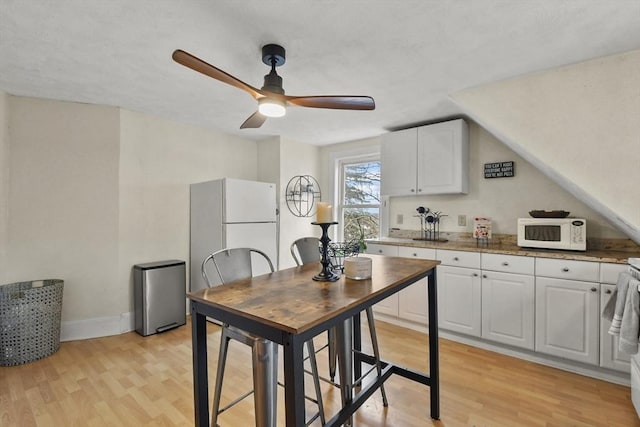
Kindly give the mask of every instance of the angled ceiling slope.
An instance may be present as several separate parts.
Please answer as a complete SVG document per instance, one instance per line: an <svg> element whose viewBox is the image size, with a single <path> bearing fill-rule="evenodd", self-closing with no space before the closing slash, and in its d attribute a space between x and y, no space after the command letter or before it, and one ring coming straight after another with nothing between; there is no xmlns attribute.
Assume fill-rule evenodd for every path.
<svg viewBox="0 0 640 427"><path fill-rule="evenodd" d="M640 127L640 65L640 50L638 50L473 88L454 93L451 97L465 113L566 190L609 220L616 227L640 245Z"/></svg>

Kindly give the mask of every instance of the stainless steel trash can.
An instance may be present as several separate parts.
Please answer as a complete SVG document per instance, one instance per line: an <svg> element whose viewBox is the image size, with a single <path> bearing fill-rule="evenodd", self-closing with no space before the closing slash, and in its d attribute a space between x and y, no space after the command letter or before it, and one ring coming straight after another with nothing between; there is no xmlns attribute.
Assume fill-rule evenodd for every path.
<svg viewBox="0 0 640 427"><path fill-rule="evenodd" d="M170 260L133 265L134 281L135 323L136 331L141 335L146 336L166 331L185 324L186 320L186 272L185 261L177 260Z"/></svg>

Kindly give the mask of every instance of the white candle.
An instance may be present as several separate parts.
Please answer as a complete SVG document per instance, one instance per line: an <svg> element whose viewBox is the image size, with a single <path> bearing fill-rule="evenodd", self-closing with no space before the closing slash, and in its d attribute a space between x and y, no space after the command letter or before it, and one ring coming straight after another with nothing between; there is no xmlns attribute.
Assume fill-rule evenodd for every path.
<svg viewBox="0 0 640 427"><path fill-rule="evenodd" d="M332 206L325 202L318 202L317 207L317 213L316 222L321 223L328 223L332 222Z"/></svg>

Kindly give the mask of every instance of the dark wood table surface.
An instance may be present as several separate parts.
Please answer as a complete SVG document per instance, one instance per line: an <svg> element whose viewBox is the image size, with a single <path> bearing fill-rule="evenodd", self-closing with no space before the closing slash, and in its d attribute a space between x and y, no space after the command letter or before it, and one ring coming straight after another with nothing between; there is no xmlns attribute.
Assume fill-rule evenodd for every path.
<svg viewBox="0 0 640 427"><path fill-rule="evenodd" d="M326 424L339 425L349 418L380 385L393 373L430 386L431 418L439 419L438 343L437 326L437 299L435 269L440 261L372 255L360 255L372 258L372 278L367 280L349 280L343 274L337 282L317 282L311 278L321 270L321 263L312 263L189 293L191 301L195 415L196 426L209 426L209 406L206 334L206 316L245 330L283 345L286 426L304 426L304 409L303 346L306 341L352 317L358 330L354 332L356 348L360 348L359 313L367 308L423 278L428 277L429 335L429 376L385 362L382 376L360 391L351 402ZM363 362L372 363L373 357L364 355L354 358L357 365Z"/></svg>

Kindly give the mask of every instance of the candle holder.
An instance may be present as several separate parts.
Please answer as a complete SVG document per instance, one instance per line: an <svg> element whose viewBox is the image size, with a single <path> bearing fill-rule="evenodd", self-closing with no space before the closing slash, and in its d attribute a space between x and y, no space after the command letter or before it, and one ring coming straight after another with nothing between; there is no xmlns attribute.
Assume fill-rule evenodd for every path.
<svg viewBox="0 0 640 427"><path fill-rule="evenodd" d="M322 244L321 259L322 271L313 277L313 280L318 281L327 281L332 282L338 280L340 276L336 274L329 268L330 262L328 254L328 245L331 240L328 236L328 228L334 224L339 224L336 222L329 222L325 223L315 222L310 223L314 225L319 225L322 229L322 236L320 240Z"/></svg>

